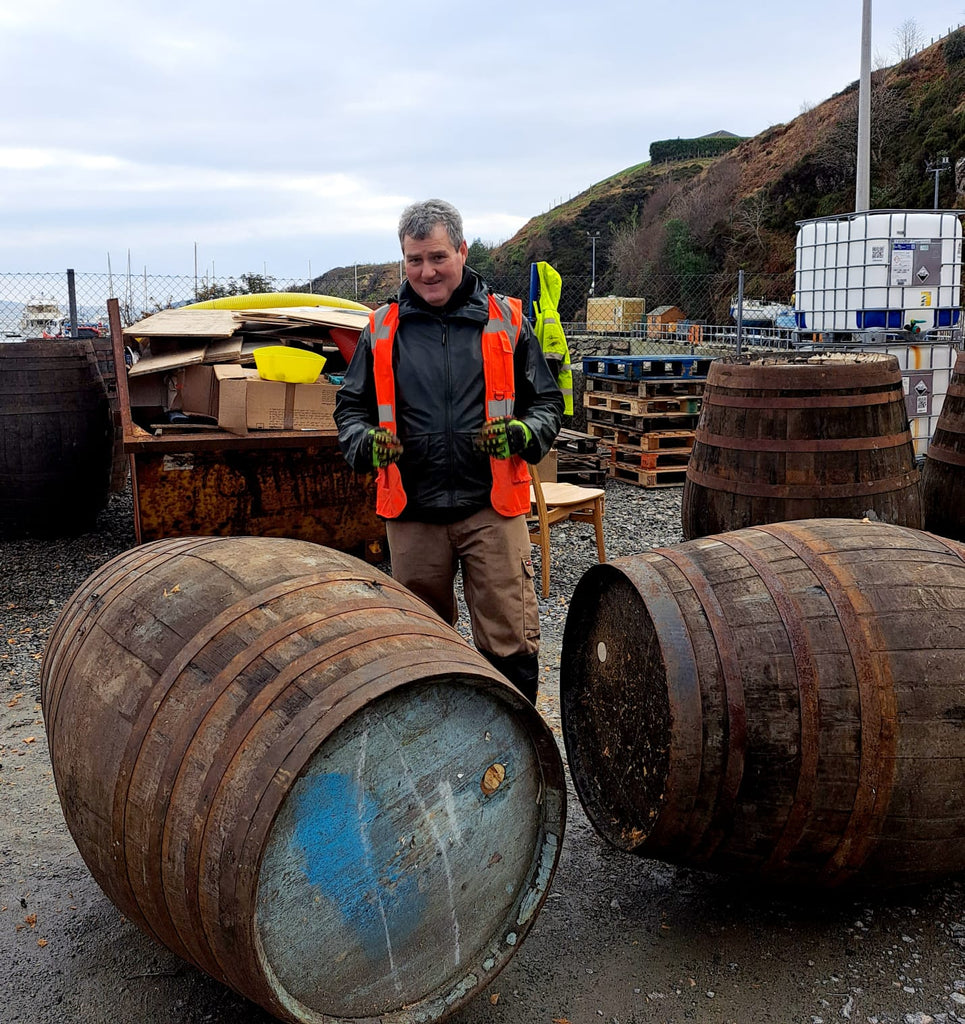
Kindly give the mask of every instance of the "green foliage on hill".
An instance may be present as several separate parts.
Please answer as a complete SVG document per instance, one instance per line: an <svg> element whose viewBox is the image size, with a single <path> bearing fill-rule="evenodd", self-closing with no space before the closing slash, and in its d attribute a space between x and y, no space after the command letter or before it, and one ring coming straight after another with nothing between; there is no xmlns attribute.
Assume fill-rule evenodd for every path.
<svg viewBox="0 0 965 1024"><path fill-rule="evenodd" d="M649 151L651 162L656 163L665 163L675 161L706 158L719 156L735 148L744 140L736 137L704 136L699 138L662 140L651 143Z"/></svg>

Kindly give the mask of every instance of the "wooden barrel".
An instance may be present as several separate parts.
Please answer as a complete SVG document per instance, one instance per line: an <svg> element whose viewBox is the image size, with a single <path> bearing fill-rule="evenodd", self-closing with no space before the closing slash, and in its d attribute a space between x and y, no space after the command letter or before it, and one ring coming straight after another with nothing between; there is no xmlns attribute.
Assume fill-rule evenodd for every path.
<svg viewBox="0 0 965 1024"><path fill-rule="evenodd" d="M965 868L965 717L962 650L965 645L965 546L919 531L868 521L818 519L766 525L706 538L592 567L580 580L569 607L561 655L561 705L565 747L577 793L598 833L620 849L681 864L793 884L883 886L917 883Z"/></svg>
<svg viewBox="0 0 965 1024"><path fill-rule="evenodd" d="M89 529L107 503L112 461L113 427L107 393L89 341L48 339L0 344L0 535L67 535Z"/></svg>
<svg viewBox="0 0 965 1024"><path fill-rule="evenodd" d="M715 360L709 368L694 447L688 464L682 500L682 524L685 540L760 524L806 518L874 516L885 522L917 528L922 527L919 475L904 400L901 374L896 357L877 353L799 354Z"/></svg>
<svg viewBox="0 0 965 1024"><path fill-rule="evenodd" d="M552 734L533 707L451 628L404 588L355 557L302 541L279 538L169 538L132 549L103 566L73 595L54 626L42 663L42 703L56 784L69 829L95 879L122 912L170 949L285 1021L371 1020L426 1022L442 1019L487 985L519 947L545 899L560 851L566 807L562 762Z"/></svg>
<svg viewBox="0 0 965 1024"><path fill-rule="evenodd" d="M957 358L933 436L928 447L922 472L921 485L924 525L926 529L943 536L965 541L965 353L960 353Z"/></svg>

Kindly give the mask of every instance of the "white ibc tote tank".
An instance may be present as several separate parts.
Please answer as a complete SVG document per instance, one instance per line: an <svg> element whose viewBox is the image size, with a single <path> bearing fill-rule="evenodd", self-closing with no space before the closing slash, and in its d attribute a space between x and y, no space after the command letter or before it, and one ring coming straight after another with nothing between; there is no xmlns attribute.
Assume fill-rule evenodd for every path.
<svg viewBox="0 0 965 1024"><path fill-rule="evenodd" d="M959 328L962 249L962 228L959 211L876 210L798 222L795 279L795 314L798 331L840 335L878 331L902 331L909 327L921 332Z"/></svg>

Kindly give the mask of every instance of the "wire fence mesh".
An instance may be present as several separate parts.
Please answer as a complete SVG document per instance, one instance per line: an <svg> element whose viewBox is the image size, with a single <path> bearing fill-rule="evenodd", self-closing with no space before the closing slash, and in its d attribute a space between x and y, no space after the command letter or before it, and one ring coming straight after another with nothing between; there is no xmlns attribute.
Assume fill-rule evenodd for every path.
<svg viewBox="0 0 965 1024"><path fill-rule="evenodd" d="M117 298L124 327L156 312L202 300L249 293L319 293L354 300L374 306L394 295L401 279L399 268L389 265L347 268L347 273L319 280L266 278L245 274L239 279L165 275L122 276L93 273L0 273L0 338L71 335L71 277L73 281L77 328L81 337L106 332L108 298ZM673 276L654 276L641 294L630 296L594 295L591 275L565 277L559 311L566 334L629 339L635 348L665 344L735 345L736 323L733 312L738 280L725 281L718 275L697 275L683 283ZM790 296L779 293L787 277L776 275L767 295L746 300L756 311L766 305L769 319L745 317L746 337L754 343L786 347L791 341L792 318L775 324L776 311L790 311ZM489 278L496 289L529 300L529 271L496 272Z"/></svg>
<svg viewBox="0 0 965 1024"><path fill-rule="evenodd" d="M738 349L784 349L818 341L847 342L849 338L821 338L798 329L793 303L793 274L755 275L744 281L739 274L655 274L638 277L634 295L600 294L596 275L565 275L559 306L560 319L568 338L577 339L576 349L621 351L630 354L653 354L667 348L722 354ZM127 327L158 311L208 299L255 293L319 293L376 306L396 294L402 274L401 264L351 265L313 280L276 278L250 274L225 278L143 274L139 276L90 273L0 273L0 341L21 337L70 336L72 301L79 337L107 334L107 299L118 299L122 324ZM491 268L485 276L498 291L521 297L526 305L531 293L529 267ZM939 332L931 340L960 342L960 330ZM856 331L855 342L872 340ZM738 294L742 316L738 333Z"/></svg>

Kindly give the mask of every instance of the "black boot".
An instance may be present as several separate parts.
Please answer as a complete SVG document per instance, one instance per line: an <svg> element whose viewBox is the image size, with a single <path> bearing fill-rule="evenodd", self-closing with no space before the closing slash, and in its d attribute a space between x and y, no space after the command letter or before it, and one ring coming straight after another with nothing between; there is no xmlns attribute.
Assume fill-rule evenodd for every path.
<svg viewBox="0 0 965 1024"><path fill-rule="evenodd" d="M481 649L480 653L499 671L535 706L538 691L539 675L538 653L522 654L501 657Z"/></svg>

